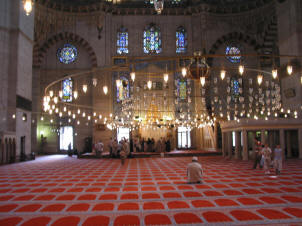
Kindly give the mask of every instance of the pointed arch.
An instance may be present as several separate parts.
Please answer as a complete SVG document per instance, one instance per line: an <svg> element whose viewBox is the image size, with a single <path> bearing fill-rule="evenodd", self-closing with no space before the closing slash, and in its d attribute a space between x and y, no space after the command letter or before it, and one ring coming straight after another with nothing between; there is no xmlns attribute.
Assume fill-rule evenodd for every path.
<svg viewBox="0 0 302 226"><path fill-rule="evenodd" d="M89 43L83 38L76 34L68 32L63 32L53 36L44 42L42 45L36 44L33 49L33 65L37 67L40 67L47 52L50 48L51 47L57 43L64 40L72 41L72 42L81 46L85 48L86 52L87 51L91 61L92 67L97 67L97 58L95 52Z"/></svg>
<svg viewBox="0 0 302 226"><path fill-rule="evenodd" d="M261 48L261 47L257 42L256 40L247 35L243 34L239 32L233 32L223 36L216 41L212 46L209 52L209 54L215 54L218 49L223 45L226 43L234 41L238 41L243 42L253 47L256 52L259 52ZM213 58L209 58L208 61L209 65L211 66L213 62Z"/></svg>

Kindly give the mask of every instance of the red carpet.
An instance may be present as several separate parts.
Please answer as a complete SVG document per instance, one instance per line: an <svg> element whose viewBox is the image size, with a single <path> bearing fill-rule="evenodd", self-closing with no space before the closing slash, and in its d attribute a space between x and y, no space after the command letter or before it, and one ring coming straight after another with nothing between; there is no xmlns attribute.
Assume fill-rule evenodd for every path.
<svg viewBox="0 0 302 226"><path fill-rule="evenodd" d="M197 225L301 225L302 219L302 160L288 160L280 176L267 175L261 170L252 170L252 162L234 161L226 160L221 157L199 157L205 172L203 184L186 184L186 166L191 161L191 157L133 159L127 160L125 165L121 167L120 160L112 159L79 159L61 156L38 157L36 161L0 166L0 225L40 226L44 225L65 226L82 225L87 226L110 225L174 225L179 224L186 225L190 224Z"/></svg>

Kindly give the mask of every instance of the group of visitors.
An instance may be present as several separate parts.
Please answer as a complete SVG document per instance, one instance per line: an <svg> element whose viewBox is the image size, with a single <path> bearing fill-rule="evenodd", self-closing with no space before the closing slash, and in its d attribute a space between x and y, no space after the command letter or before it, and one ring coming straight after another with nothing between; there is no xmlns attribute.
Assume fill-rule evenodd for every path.
<svg viewBox="0 0 302 226"><path fill-rule="evenodd" d="M170 152L171 146L170 140L167 138L165 139L161 137L161 138L156 141L155 142L154 138L149 138L145 140L145 138L143 138L140 140L139 138L135 138L134 143L134 150L137 152L159 152L157 153L166 152Z"/></svg>
<svg viewBox="0 0 302 226"><path fill-rule="evenodd" d="M109 143L110 157L117 158L123 158L123 159L127 158L130 154L130 143L128 139L123 138L122 140L118 141L115 139L111 138L110 142Z"/></svg>
<svg viewBox="0 0 302 226"><path fill-rule="evenodd" d="M257 169L258 164L260 169L264 168L265 172L265 174L270 174L270 169L272 165L273 165L276 175L277 175L281 174L282 166L282 150L278 144L275 148L273 153L271 149L271 148L268 147L268 144L263 145L258 141L256 141L255 147L256 145L255 154L255 159L253 169ZM273 158L273 163L272 161Z"/></svg>

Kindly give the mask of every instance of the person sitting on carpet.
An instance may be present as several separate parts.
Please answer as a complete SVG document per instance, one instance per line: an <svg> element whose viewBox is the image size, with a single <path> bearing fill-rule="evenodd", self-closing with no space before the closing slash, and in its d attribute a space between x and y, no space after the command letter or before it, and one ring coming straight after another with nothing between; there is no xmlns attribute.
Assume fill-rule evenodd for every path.
<svg viewBox="0 0 302 226"><path fill-rule="evenodd" d="M189 184L194 183L202 183L202 173L203 175L202 167L200 163L198 163L198 159L195 155L192 159L192 163L189 164L187 168L187 172L188 182Z"/></svg>

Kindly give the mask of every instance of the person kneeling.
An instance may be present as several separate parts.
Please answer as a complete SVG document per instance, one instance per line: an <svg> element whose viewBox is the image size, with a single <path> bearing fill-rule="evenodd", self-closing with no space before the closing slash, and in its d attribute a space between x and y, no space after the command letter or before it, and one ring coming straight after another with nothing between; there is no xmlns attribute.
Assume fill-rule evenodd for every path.
<svg viewBox="0 0 302 226"><path fill-rule="evenodd" d="M202 183L202 173L203 175L202 167L200 163L198 163L198 158L194 156L192 159L192 163L189 164L187 168L187 172L188 182L189 184L194 183Z"/></svg>

